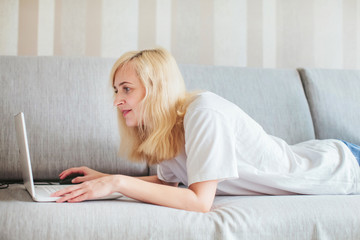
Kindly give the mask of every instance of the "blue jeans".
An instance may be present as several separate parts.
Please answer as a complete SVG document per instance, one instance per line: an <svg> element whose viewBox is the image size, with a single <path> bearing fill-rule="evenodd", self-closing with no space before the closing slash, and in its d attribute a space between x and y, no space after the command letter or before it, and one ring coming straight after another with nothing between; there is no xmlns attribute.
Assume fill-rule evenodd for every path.
<svg viewBox="0 0 360 240"><path fill-rule="evenodd" d="M360 166L360 146L358 146L354 144L341 140L342 142L346 144L353 154L357 160Z"/></svg>

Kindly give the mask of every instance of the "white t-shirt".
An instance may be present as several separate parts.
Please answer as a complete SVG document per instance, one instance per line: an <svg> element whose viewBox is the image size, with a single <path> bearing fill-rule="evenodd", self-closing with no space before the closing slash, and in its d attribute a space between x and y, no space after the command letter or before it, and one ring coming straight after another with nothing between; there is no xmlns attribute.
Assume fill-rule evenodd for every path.
<svg viewBox="0 0 360 240"><path fill-rule="evenodd" d="M326 140L312 140L289 146L284 140L267 134L264 129L237 106L215 94L208 92L201 93L190 105L184 118L185 146L184 151L173 159L164 161L158 165L158 178L167 182L181 182L187 186L197 182L212 180L219 180L216 195L251 195L268 194L273 195L296 194L351 194L359 193L358 185L360 169L355 157L346 145L341 141L332 139Z"/></svg>

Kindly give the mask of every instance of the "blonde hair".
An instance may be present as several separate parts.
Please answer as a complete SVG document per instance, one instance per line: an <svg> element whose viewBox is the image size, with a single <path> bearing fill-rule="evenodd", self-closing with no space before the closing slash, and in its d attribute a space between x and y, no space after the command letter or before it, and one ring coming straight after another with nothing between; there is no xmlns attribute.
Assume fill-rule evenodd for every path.
<svg viewBox="0 0 360 240"><path fill-rule="evenodd" d="M120 57L115 63L112 69L110 78L113 87L116 72L131 64L141 82L145 88L146 92L144 99L139 104L141 114L139 123L137 127L128 127L119 109L118 110L118 118L121 140L119 152L134 161L145 161L151 165L173 158L180 153L184 146L185 139L184 134L183 120L188 106L192 101L196 93L187 93L184 82L176 61L168 51L162 48L154 49L127 52Z"/></svg>

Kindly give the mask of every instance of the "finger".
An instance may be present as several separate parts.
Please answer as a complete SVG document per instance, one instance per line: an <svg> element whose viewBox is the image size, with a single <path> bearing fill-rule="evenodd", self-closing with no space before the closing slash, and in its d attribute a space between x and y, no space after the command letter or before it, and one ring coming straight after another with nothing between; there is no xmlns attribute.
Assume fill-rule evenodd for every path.
<svg viewBox="0 0 360 240"><path fill-rule="evenodd" d="M68 194L67 194L61 198L56 201L58 203L60 203L68 201L68 202L84 194L85 192L85 190L83 189L80 189L76 190Z"/></svg>
<svg viewBox="0 0 360 240"><path fill-rule="evenodd" d="M87 181L92 180L92 178L88 176L83 176L81 177L77 177L72 180L72 183L81 183Z"/></svg>
<svg viewBox="0 0 360 240"><path fill-rule="evenodd" d="M81 176L77 177L72 180L72 183L79 183L92 180L96 179L97 177L93 175L84 175L86 176Z"/></svg>
<svg viewBox="0 0 360 240"><path fill-rule="evenodd" d="M62 175L67 175L71 173L76 169L74 168L71 168L67 169L63 171L59 174L60 178Z"/></svg>
<svg viewBox="0 0 360 240"><path fill-rule="evenodd" d="M72 173L78 172L78 169L76 168L71 168L69 169L64 170L61 174L60 172L59 176L60 178L64 178Z"/></svg>
<svg viewBox="0 0 360 240"><path fill-rule="evenodd" d="M80 183L86 181L87 181L86 177L77 177L75 178L70 182L75 183Z"/></svg>
<svg viewBox="0 0 360 240"><path fill-rule="evenodd" d="M69 175L74 172L72 168L70 169L68 169L66 170L61 173L60 172L59 178L62 179L63 179Z"/></svg>
<svg viewBox="0 0 360 240"><path fill-rule="evenodd" d="M89 196L87 193L85 193L72 199L69 199L68 202L71 203L81 202L89 199L88 195Z"/></svg>
<svg viewBox="0 0 360 240"><path fill-rule="evenodd" d="M51 194L51 197L57 197L62 196L66 194L68 194L80 188L80 186L78 185L73 185L75 186L71 186L60 190L56 192Z"/></svg>
<svg viewBox="0 0 360 240"><path fill-rule="evenodd" d="M59 174L59 178L62 179L66 178L69 175L73 173L77 173L85 175L85 170L83 168L79 167L80 168L72 168L65 170L61 173Z"/></svg>

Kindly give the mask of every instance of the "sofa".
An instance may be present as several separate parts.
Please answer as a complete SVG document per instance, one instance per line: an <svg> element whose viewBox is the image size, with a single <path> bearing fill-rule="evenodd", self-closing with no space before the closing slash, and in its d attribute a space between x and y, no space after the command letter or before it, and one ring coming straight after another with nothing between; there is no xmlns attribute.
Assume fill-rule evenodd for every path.
<svg viewBox="0 0 360 240"><path fill-rule="evenodd" d="M156 174L156 166L149 166L144 163L134 163L118 156L119 135L117 126L116 109L112 106L113 97L109 79L110 70L116 59L91 57L36 57L0 56L0 184L0 239L200 239L360 239L360 195L300 195L278 196L216 196L210 212L200 213L174 209L144 203L125 197L114 200L87 201L80 203L35 203L23 187L13 116L22 110L25 114L34 178L38 184L59 182L58 175L62 170L76 166L86 166L106 173L139 176ZM360 145L360 70L298 69L267 69L221 66L189 65L179 64L188 90L209 90L235 103L259 123L269 134L282 138L291 144L313 139L338 138Z"/></svg>

